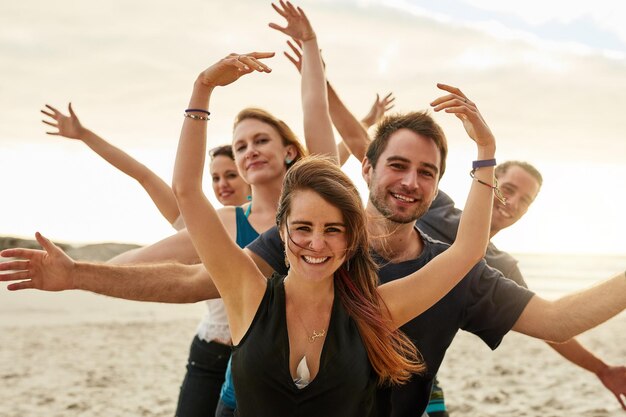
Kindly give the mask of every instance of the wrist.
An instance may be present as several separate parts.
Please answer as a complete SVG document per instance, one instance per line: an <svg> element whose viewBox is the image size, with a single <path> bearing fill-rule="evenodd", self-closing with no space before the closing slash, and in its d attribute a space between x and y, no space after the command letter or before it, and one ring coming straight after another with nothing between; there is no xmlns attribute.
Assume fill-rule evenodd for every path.
<svg viewBox="0 0 626 417"><path fill-rule="evenodd" d="M86 290L89 289L83 286L82 273L84 275L87 263L82 262L78 262L71 259L71 263L68 269L68 280L67 285L69 290Z"/></svg>
<svg viewBox="0 0 626 417"><path fill-rule="evenodd" d="M598 378L602 379L602 378L606 372L610 370L610 366L605 363L601 361L598 365L594 366L594 368L592 371Z"/></svg>
<svg viewBox="0 0 626 417"><path fill-rule="evenodd" d="M301 42L304 43L311 41L316 40L316 35L313 31L310 35L305 38L303 38L302 37Z"/></svg>
<svg viewBox="0 0 626 417"><path fill-rule="evenodd" d="M194 93L197 92L208 94L209 94L213 91L212 90L217 86L203 79L202 72L197 78L195 82L193 87Z"/></svg>
<svg viewBox="0 0 626 417"><path fill-rule="evenodd" d="M86 128L80 128L78 129L77 134L77 139L78 139L86 143L88 143L92 141L96 136L96 134L90 130Z"/></svg>
<svg viewBox="0 0 626 417"><path fill-rule="evenodd" d="M494 159L495 157L496 148L495 144L490 144L492 145L479 145L477 151L477 160L479 160Z"/></svg>

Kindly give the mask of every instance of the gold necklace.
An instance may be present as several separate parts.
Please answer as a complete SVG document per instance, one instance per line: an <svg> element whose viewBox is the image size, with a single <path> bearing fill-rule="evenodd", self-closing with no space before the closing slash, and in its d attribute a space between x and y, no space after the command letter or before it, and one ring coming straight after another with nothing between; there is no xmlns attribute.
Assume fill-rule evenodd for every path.
<svg viewBox="0 0 626 417"><path fill-rule="evenodd" d="M309 343L314 343L316 339L320 338L324 338L326 333L325 329L323 329L319 332L315 330L311 332L308 330L304 322L304 321L298 312L294 308L294 311L296 315L300 321L307 334L307 339ZM309 337L308 334L312 334Z"/></svg>

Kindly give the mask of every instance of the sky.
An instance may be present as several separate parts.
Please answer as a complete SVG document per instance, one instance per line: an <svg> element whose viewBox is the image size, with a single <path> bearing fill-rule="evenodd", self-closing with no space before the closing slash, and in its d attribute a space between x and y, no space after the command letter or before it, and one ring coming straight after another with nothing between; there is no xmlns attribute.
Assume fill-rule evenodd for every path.
<svg viewBox="0 0 626 417"><path fill-rule="evenodd" d="M280 53L285 49L285 36L266 27L270 21L282 23L268 2L202 0L189 5L162 0L56 1L25 0L0 4L0 166L2 198L0 202L0 235L30 237L38 230L56 241L83 243L110 241L148 244L174 233L138 184L105 163L79 142L46 135L39 110L46 102L63 109L69 100L84 124L170 181L179 131L193 81L199 72L230 52L277 51L277 56L266 63L274 69L271 74L254 74L213 93L208 146L229 143L233 119L238 110L251 105L266 108L302 133L298 74ZM544 175L544 187L528 213L519 223L499 234L493 242L511 252L626 254L623 213L626 202L626 117L622 115L626 97L626 6L614 1L532 1L520 2L477 0L416 1L321 0L300 2L316 29L331 81L348 107L357 115L365 115L376 93L394 92L397 112L423 109L440 94L434 84L441 81L459 87L475 102L497 138L497 160L520 159L533 163ZM450 151L447 172L440 185L462 208L470 183L468 172L476 151L455 117L436 114L448 136ZM358 161L350 161L346 168L366 197L366 188L360 177Z"/></svg>

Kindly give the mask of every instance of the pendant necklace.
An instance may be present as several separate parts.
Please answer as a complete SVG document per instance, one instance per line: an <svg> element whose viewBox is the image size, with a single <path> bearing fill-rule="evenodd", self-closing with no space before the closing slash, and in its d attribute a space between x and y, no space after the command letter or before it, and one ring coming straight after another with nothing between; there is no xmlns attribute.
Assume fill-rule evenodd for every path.
<svg viewBox="0 0 626 417"><path fill-rule="evenodd" d="M300 321L307 335L307 339L309 343L314 343L316 339L320 338L324 338L326 333L325 329L319 330L321 331L313 330L311 333L308 329L299 313L295 310L294 311L296 315Z"/></svg>

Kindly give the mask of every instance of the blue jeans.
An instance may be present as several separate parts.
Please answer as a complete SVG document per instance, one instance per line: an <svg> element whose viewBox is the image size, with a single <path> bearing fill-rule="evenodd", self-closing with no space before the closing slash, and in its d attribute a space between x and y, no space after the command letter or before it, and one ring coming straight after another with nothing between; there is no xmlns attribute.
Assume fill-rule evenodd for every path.
<svg viewBox="0 0 626 417"><path fill-rule="evenodd" d="M180 391L176 413L176 417L214 417L226 368L231 352L231 347L217 342L205 342L196 336L191 344L186 373Z"/></svg>

